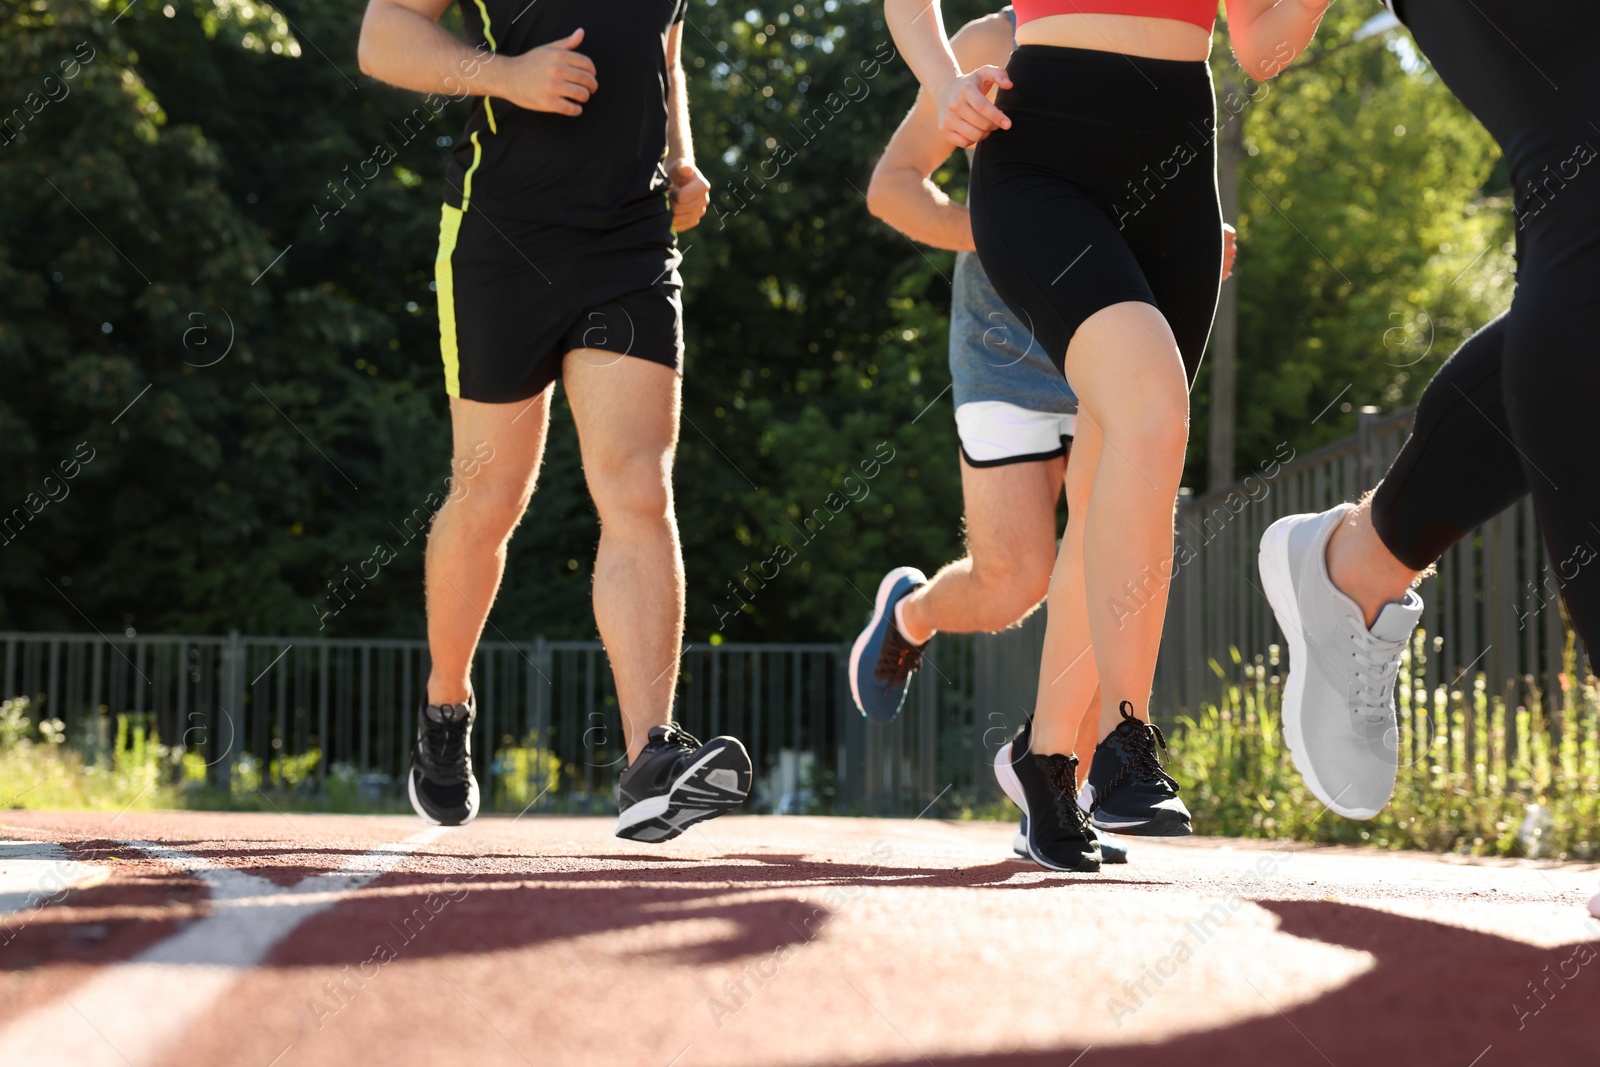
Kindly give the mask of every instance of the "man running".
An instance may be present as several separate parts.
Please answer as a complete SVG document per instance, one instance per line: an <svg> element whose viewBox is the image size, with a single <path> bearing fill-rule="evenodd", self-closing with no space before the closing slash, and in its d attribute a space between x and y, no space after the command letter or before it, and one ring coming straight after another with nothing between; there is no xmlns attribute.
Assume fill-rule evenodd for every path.
<svg viewBox="0 0 1600 1067"><path fill-rule="evenodd" d="M958 252L952 286L949 358L965 507L967 556L940 569L931 580L914 566L892 569L879 585L873 617L853 645L850 675L853 696L862 713L879 722L893 719L903 704L910 678L920 665L923 648L936 632L992 632L1023 621L1046 597L1056 556L1056 510L1063 491L1078 402L1068 383L995 292L975 253L968 208L949 199L930 179L948 158L952 147L939 129L936 109L928 93L921 94L891 140L874 171L867 195L870 212L917 241ZM1010 7L967 23L951 41L963 69L1005 64L1014 47L1015 14ZM1116 725L1103 746L1098 715L1084 715L1076 744L1079 751L1106 750L1103 771L1147 742L1149 727ZM1003 747L995 765L1003 786L1009 786L1009 753L1025 743ZM1235 250L1232 229L1225 230L1224 278L1230 270ZM1102 854L1110 863L1123 860L1121 849L1101 843ZM1092 656L1079 665L1093 672Z"/></svg>
<svg viewBox="0 0 1600 1067"><path fill-rule="evenodd" d="M477 98L446 173L436 277L445 385L452 419L455 490L435 518L426 553L426 602L432 667L413 751L408 793L416 812L429 822L457 826L476 816L480 794L471 768L472 660L502 576L507 544L534 491L546 439L552 382L562 377L577 428L586 480L602 525L594 575L594 612L615 676L630 763L621 778L618 837L660 842L742 803L751 787L751 763L741 743L725 736L703 744L671 722L685 612L685 580L670 483L680 411L683 349L677 232L697 225L708 205L709 186L695 165L680 52L685 0L639 0L622 16L603 17L581 0L462 0L466 44L437 25L451 0L369 0L358 50L364 73L437 98L470 93Z"/></svg>

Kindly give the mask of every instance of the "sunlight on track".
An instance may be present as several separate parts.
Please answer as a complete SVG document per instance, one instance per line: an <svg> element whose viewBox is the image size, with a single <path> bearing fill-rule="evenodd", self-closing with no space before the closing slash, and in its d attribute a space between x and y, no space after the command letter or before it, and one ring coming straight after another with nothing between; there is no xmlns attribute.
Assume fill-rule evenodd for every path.
<svg viewBox="0 0 1600 1067"><path fill-rule="evenodd" d="M170 847L136 840L125 843L150 857L199 877L210 890L211 914L126 962L106 967L84 985L58 992L54 1001L0 1029L0 1044L7 1067L54 1067L65 1063L78 1067L123 1067L172 1062L169 1050L245 971L255 966L302 922L395 868L411 853L451 832L444 828L433 828L354 857L333 870L306 877L291 887L280 887L265 878L230 869Z"/></svg>

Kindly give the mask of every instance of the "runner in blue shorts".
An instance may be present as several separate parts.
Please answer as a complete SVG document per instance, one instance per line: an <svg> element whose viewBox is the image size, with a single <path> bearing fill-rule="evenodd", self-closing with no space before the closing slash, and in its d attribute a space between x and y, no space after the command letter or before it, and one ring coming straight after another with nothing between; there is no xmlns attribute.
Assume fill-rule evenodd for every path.
<svg viewBox="0 0 1600 1067"><path fill-rule="evenodd" d="M939 129L934 101L924 91L885 149L873 175L867 198L871 212L916 241L958 252L953 280L949 356L965 505L967 556L943 567L930 579L915 566L896 567L880 582L873 617L853 646L850 674L852 693L859 709L870 718L887 722L898 713L925 646L935 633L1000 631L1028 617L1046 597L1056 556L1056 510L1065 487L1072 515L1089 486L1073 486L1066 477L1078 399L1025 324L1017 321L997 295L975 253L968 208L949 199L930 179L952 150ZM963 69L1005 64L1013 49L1014 15L1010 7L967 24L951 41ZM1100 739L1098 715L1083 716L1078 751L1094 751ZM997 773L1006 785L1010 751L1009 743L997 757ZM1227 230L1224 272L1231 268L1234 248L1232 229ZM1121 850L1100 846L1107 862L1118 862Z"/></svg>

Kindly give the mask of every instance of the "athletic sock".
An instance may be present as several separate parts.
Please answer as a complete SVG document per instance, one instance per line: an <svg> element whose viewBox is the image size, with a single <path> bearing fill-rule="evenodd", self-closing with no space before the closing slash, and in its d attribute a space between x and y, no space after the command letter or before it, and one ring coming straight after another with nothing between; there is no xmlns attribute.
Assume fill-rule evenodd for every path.
<svg viewBox="0 0 1600 1067"><path fill-rule="evenodd" d="M914 645L921 646L927 644L937 632L935 629L919 640L911 634L904 619L903 612L906 605L907 597L902 597L896 604L893 612L895 625L902 637Z"/></svg>

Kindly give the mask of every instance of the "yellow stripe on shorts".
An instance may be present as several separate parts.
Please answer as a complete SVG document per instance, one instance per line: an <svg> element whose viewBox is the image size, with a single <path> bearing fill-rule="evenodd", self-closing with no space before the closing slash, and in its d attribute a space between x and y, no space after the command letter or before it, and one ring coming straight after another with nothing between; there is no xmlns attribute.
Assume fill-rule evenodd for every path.
<svg viewBox="0 0 1600 1067"><path fill-rule="evenodd" d="M435 266L435 273L441 348L446 389L448 396L460 398L459 355L454 305L452 256L456 247L466 201L464 196L462 210L444 204L442 208L439 243Z"/></svg>

